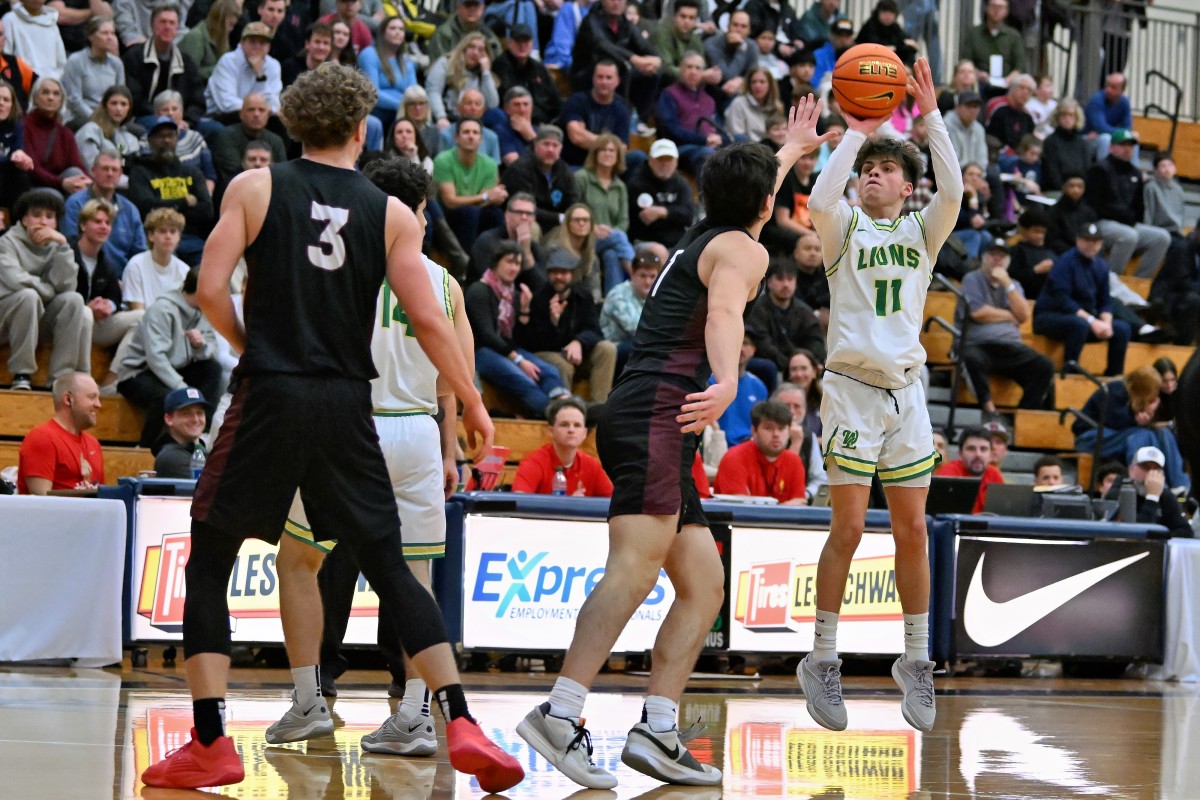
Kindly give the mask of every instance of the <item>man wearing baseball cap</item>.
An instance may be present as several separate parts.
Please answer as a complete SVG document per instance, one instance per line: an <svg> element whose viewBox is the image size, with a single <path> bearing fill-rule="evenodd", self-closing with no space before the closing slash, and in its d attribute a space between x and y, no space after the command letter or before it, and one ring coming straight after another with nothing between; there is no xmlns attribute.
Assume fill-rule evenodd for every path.
<svg viewBox="0 0 1200 800"><path fill-rule="evenodd" d="M1134 131L1122 128L1112 131L1107 155L1096 162L1087 172L1085 200L1100 217L1098 224L1101 234L1110 245L1110 269L1118 275L1123 273L1128 262L1136 253L1141 256L1135 273L1137 277L1153 278L1162 266L1171 242L1170 235L1162 228L1145 224L1144 194L1145 182L1140 165L1136 161L1134 152L1139 139Z"/></svg>
<svg viewBox="0 0 1200 800"><path fill-rule="evenodd" d="M494 60L499 57L503 49L499 39L489 26L483 23L484 5L482 0L458 0L454 4L455 14L439 25L430 39L426 49L431 62L436 61L441 56L449 54L454 47L467 33L480 32L486 37L489 57Z"/></svg>
<svg viewBox="0 0 1200 800"><path fill-rule="evenodd" d="M675 143L668 139L659 139L651 146L649 160L627 181L630 204L630 227L628 233L631 241L657 241L671 248L680 240L694 219L695 208L691 187L677 171L679 152Z"/></svg>
<svg viewBox="0 0 1200 800"><path fill-rule="evenodd" d="M536 124L548 123L558 118L563 103L555 82L542 62L532 55L538 49L534 31L526 24L517 24L512 27L507 38L505 50L494 62L492 71L497 83L498 94L503 98L512 87L522 87L528 90L533 100L533 119Z"/></svg>
<svg viewBox="0 0 1200 800"><path fill-rule="evenodd" d="M989 241L982 255L980 268L966 274L962 282L962 293L956 313L956 320L962 332L962 363L969 377L972 390L985 414L995 414L997 409L990 392L990 376L994 374L1010 378L1022 387L1021 408L1047 409L1055 367L1051 360L1022 342L1020 327L1029 317L1031 310L1023 289L1009 274L1010 252L1004 239L997 238Z"/></svg>
<svg viewBox="0 0 1200 800"><path fill-rule="evenodd" d="M208 114L224 124L235 123L245 97L253 92L264 95L273 115L279 111L282 88L282 70L279 61L269 55L274 34L264 22L256 21L246 25L242 31L239 47L223 55L218 61L209 80L205 95Z"/></svg>
<svg viewBox="0 0 1200 800"><path fill-rule="evenodd" d="M1105 500L1118 500L1122 486L1131 484L1137 492L1137 519L1120 521L1162 525L1168 529L1168 535L1174 537L1192 537L1193 532L1174 495L1166 489L1165 465L1166 461L1165 455L1158 447L1147 446L1137 449L1129 465L1127 478L1117 477L1105 496Z"/></svg>
<svg viewBox="0 0 1200 800"><path fill-rule="evenodd" d="M207 453L200 438L205 429L207 421L208 402L199 388L184 386L175 389L166 396L163 402L165 428L163 434L151 449L155 454L155 477L164 478L192 479L191 459L195 450L200 449L207 457Z"/></svg>

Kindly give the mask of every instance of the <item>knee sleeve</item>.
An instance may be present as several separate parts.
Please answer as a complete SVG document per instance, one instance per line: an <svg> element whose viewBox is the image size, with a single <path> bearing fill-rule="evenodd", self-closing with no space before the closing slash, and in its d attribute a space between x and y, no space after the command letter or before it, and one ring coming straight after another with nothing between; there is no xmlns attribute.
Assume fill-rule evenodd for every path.
<svg viewBox="0 0 1200 800"><path fill-rule="evenodd" d="M193 521L191 551L185 570L187 596L184 609L183 628L185 657L207 652L228 655L231 651L227 589L230 578L242 541L234 539L222 531L205 523Z"/></svg>
<svg viewBox="0 0 1200 800"><path fill-rule="evenodd" d="M340 542L339 546L351 545L354 549L354 559L380 599L381 614L385 605L394 621L405 652L413 656L432 646L447 642L444 624L436 601L420 583L408 567L398 547L389 547L384 539L365 542L347 540Z"/></svg>

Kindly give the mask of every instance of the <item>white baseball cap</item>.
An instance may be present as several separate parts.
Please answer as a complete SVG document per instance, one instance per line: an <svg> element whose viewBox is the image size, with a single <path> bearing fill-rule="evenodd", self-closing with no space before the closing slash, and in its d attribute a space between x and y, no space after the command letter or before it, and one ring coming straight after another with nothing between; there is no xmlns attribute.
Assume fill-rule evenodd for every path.
<svg viewBox="0 0 1200 800"><path fill-rule="evenodd" d="M656 158L665 157L678 158L679 154L678 148L674 142L668 139L658 139L652 145L649 152L650 158Z"/></svg>
<svg viewBox="0 0 1200 800"><path fill-rule="evenodd" d="M1165 468L1165 455L1159 448L1152 446L1147 446L1138 448L1131 463L1140 464L1152 463L1156 464L1161 468Z"/></svg>

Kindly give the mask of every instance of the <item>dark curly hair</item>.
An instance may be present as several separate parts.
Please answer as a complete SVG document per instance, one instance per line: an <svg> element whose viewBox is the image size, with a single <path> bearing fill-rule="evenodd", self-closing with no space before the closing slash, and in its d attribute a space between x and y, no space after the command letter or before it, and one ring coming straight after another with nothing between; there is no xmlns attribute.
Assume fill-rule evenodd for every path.
<svg viewBox="0 0 1200 800"><path fill-rule="evenodd" d="M876 162L890 160L900 165L908 182L916 184L924 167L920 152L915 145L908 141L886 137L867 142L859 152L853 166L854 172L860 174L864 163L868 161Z"/></svg>
<svg viewBox="0 0 1200 800"><path fill-rule="evenodd" d="M322 149L341 146L347 142L378 101L376 88L362 72L336 63L327 62L310 71L304 72L282 95L280 113L289 134L307 148Z"/></svg>
<svg viewBox="0 0 1200 800"><path fill-rule="evenodd" d="M364 176L388 195L395 197L415 212L427 196L431 182L431 177L422 166L406 158L381 158L371 162L363 171Z"/></svg>

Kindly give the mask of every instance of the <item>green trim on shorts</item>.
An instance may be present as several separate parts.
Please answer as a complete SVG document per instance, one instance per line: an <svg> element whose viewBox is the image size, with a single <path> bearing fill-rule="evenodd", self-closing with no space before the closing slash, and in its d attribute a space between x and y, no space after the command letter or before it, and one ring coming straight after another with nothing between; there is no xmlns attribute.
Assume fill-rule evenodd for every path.
<svg viewBox="0 0 1200 800"><path fill-rule="evenodd" d="M434 416L431 412L421 409L414 410L395 411L383 410L374 410L371 416L382 418L393 418L419 416Z"/></svg>
<svg viewBox="0 0 1200 800"><path fill-rule="evenodd" d="M849 474L870 477L874 475L876 471L876 466L874 462L869 462L844 456L838 453L831 453L829 457L833 458L836 465L843 471ZM869 467L869 470L864 470L857 466L861 464Z"/></svg>
<svg viewBox="0 0 1200 800"><path fill-rule="evenodd" d="M881 482L892 483L910 480L921 477L930 473L936 468L940 456L935 452L924 458L910 464L899 467L879 470L878 472Z"/></svg>
<svg viewBox="0 0 1200 800"><path fill-rule="evenodd" d="M289 518L285 521L284 533L299 541L312 547L326 554L331 553L337 543L337 540L316 540L312 531Z"/></svg>
<svg viewBox="0 0 1200 800"><path fill-rule="evenodd" d="M432 543L430 544L423 544L403 545L403 557L407 560L413 561L420 560L431 560L441 558L445 556L445 543Z"/></svg>

